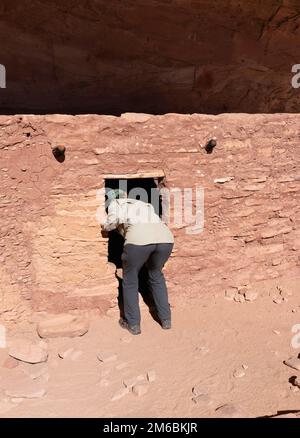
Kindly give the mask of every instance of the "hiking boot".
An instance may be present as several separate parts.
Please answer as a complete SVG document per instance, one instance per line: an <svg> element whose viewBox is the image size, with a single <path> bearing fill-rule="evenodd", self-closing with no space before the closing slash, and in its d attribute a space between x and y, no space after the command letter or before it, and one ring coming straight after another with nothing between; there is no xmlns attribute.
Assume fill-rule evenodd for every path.
<svg viewBox="0 0 300 438"><path fill-rule="evenodd" d="M171 320L167 319L169 320L162 320L161 323L161 327L166 330L171 329Z"/></svg>
<svg viewBox="0 0 300 438"><path fill-rule="evenodd" d="M121 318L119 321L119 325L123 328L128 330L132 335L137 335L141 333L140 325L138 324L134 325L130 325L125 319Z"/></svg>

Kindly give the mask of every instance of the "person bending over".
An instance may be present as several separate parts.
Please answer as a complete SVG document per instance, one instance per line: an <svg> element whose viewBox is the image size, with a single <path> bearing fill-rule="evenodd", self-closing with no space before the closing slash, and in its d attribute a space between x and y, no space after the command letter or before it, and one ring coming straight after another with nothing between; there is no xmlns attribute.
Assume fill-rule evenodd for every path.
<svg viewBox="0 0 300 438"><path fill-rule="evenodd" d="M119 322L122 328L126 329L135 336L141 333L140 322L141 318L140 314L138 294L138 274L144 264L148 268L149 286L152 293L158 316L163 329L171 329L171 314L166 284L162 269L170 256L174 245L174 238L172 233L155 212L153 206L149 203L134 199L129 199L124 191L117 189L108 192L108 206L107 215L101 224L102 231L110 231L116 229L122 234L125 240L122 256L124 317Z"/></svg>

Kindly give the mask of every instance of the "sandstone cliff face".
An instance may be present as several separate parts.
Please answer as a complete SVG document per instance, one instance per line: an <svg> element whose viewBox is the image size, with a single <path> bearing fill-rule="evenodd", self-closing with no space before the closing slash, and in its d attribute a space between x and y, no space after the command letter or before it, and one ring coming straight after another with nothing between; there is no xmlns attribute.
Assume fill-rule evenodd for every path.
<svg viewBox="0 0 300 438"><path fill-rule="evenodd" d="M291 66L300 62L300 6L298 0L252 0L236 1L220 0L216 1L204 0L94 0L40 1L2 0L0 7L0 63L7 67L7 88L0 93L0 110L2 114L29 113L92 113L119 114L126 111L146 112L160 114L167 112L208 113L239 112L298 112L300 107L300 92L291 86Z"/></svg>
<svg viewBox="0 0 300 438"><path fill-rule="evenodd" d="M88 115L84 116L0 116L0 187L0 262L0 319L9 322L28 315L33 309L59 312L65 310L96 307L102 312L106 311L117 291L114 269L107 261L107 240L101 236L95 213L102 200L96 198L97 189L102 188L104 175L110 174L165 173L167 186L171 188L205 187L205 225L203 234L187 235L184 227L173 229L176 237L175 251L167 266L166 273L171 294L189 294L190 286L197 284L199 294L222 290L228 286L239 286L299 270L299 150L298 145L300 115L222 115L216 116L167 114L163 116L125 114L121 117ZM58 144L66 146L65 161L59 162L54 158L51 147ZM202 147L215 134L219 143L212 154L207 154Z"/></svg>

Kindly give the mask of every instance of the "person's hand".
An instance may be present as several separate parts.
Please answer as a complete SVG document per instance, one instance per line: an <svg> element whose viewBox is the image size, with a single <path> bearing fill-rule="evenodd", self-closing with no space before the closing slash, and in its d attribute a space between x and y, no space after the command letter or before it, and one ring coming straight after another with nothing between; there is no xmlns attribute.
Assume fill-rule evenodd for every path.
<svg viewBox="0 0 300 438"><path fill-rule="evenodd" d="M118 268L117 270L116 268L116 274L117 278L122 280L123 278L123 270L122 268Z"/></svg>
<svg viewBox="0 0 300 438"><path fill-rule="evenodd" d="M102 226L101 229L101 236L104 238L108 238L108 231L106 231Z"/></svg>

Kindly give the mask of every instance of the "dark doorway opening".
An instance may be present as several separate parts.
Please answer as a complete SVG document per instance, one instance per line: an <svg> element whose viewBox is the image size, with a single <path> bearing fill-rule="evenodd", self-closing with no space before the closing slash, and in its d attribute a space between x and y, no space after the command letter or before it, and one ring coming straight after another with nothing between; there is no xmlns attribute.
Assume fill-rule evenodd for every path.
<svg viewBox="0 0 300 438"><path fill-rule="evenodd" d="M164 177L148 177L144 178L130 178L126 179L122 178L109 178L105 179L105 189L106 193L112 189L120 189L124 190L129 198L140 199L139 195L137 195L136 189L143 189L146 199L141 199L153 204L156 213L161 217L162 213L162 202L160 194L160 188L164 187ZM122 268L122 264L121 255L123 250L124 240L122 236L115 230L109 232L108 251L108 261L115 264L117 269Z"/></svg>
<svg viewBox="0 0 300 438"><path fill-rule="evenodd" d="M111 178L105 179L105 188L106 190L119 188L126 191L129 198L140 199L140 197L136 195L135 189L142 189L145 191L146 201L152 204L154 208L156 213L161 217L162 211L162 205L159 190L162 187L164 187L164 177L145 177L143 178L133 178L123 179Z"/></svg>
<svg viewBox="0 0 300 438"><path fill-rule="evenodd" d="M161 217L162 213L162 201L160 193L160 189L165 186L165 182L164 177L158 176L160 177L126 178L105 178L105 193L112 189L121 189L126 191L128 198L137 199L148 202L152 204L156 213ZM123 290L121 268L122 270L122 255L124 244L124 239L117 230L113 230L108 233L108 262L113 263L116 267L116 276L118 280L118 301L120 312L120 316L124 318L123 303ZM148 274L147 269L144 265L139 273L139 291L153 318L159 323L156 313L153 298L148 286ZM136 189L143 189L143 195L141 200Z"/></svg>

